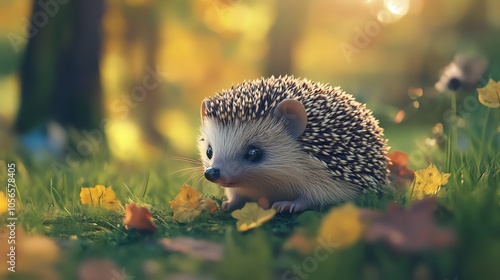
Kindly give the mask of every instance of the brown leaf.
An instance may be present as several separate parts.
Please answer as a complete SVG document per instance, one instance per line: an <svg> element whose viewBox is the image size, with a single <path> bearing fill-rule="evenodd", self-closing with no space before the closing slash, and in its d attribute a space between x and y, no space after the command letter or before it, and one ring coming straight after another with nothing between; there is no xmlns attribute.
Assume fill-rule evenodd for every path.
<svg viewBox="0 0 500 280"><path fill-rule="evenodd" d="M15 230L15 244L6 244L12 234L8 226L2 225L0 229L0 279L6 279L3 277L9 274L14 274L7 268L15 266L15 274L20 276L19 280L24 277L31 279L33 278L27 276L37 276L37 279L61 279L57 271L55 265L61 256L60 249L54 239L38 235L28 235L19 225ZM15 256L15 263L11 263L12 256ZM14 251L11 250L11 246L15 246Z"/></svg>
<svg viewBox="0 0 500 280"><path fill-rule="evenodd" d="M152 217L149 211L146 207L140 207L135 204L133 203L126 205L126 208L124 222L126 230L133 228L140 230L144 230L155 231L156 227L152 224L151 219Z"/></svg>
<svg viewBox="0 0 500 280"><path fill-rule="evenodd" d="M379 242L383 242L396 250L410 252L419 252L432 249L438 249L452 245L456 242L456 237L454 232L449 229L443 228L437 225L434 219L433 214L437 206L436 199L432 198L427 198L416 203L406 210L399 205L394 203L389 205L384 213L373 213L373 211L366 211L361 215L363 219L369 221L369 225L364 237L366 241L372 243Z"/></svg>
<svg viewBox="0 0 500 280"><path fill-rule="evenodd" d="M203 240L199 240L187 237L176 237L171 239L167 238L163 238L160 242L166 250L182 253L190 256L196 258L213 261L218 261L222 259L223 253L223 246L218 244Z"/></svg>
<svg viewBox="0 0 500 280"><path fill-rule="evenodd" d="M130 279L130 276L125 273L124 270L119 269L113 261L105 259L101 260L97 259L89 260L82 263L78 268L78 279L83 280L105 280L114 279L119 280Z"/></svg>

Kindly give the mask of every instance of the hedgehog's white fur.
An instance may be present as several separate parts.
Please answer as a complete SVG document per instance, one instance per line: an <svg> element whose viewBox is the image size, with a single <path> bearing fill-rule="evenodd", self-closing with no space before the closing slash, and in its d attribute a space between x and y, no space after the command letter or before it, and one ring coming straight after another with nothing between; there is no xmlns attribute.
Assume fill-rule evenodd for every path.
<svg viewBox="0 0 500 280"><path fill-rule="evenodd" d="M246 82L221 93L214 97L206 99L201 130L203 140L198 143L205 170L215 164L224 166L225 174L239 183L225 189L230 202L235 199L256 200L263 196L271 202L291 201L301 197L311 206L322 206L341 201L351 200L362 190L369 188L379 190L387 181L387 172L386 142L383 138L383 133L368 109L338 88L334 89L325 85L291 77L279 77ZM300 101L305 106L308 122L304 132L297 140L290 136L283 121L276 118L272 113L277 104L285 99L294 99ZM258 144L266 149L266 157L261 163L253 165L244 164L241 152L250 144ZM213 159L208 159L205 153L210 142L213 152Z"/></svg>

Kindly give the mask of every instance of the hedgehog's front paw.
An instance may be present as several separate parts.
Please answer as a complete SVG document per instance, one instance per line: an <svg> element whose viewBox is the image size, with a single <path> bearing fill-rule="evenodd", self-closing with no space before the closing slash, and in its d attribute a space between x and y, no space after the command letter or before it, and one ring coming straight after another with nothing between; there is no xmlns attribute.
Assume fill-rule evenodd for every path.
<svg viewBox="0 0 500 280"><path fill-rule="evenodd" d="M311 207L310 203L305 199L299 197L299 198L293 201L287 201L275 202L272 206L272 208L276 210L279 213L286 212L284 211L289 211L290 213L295 212L301 212L310 209Z"/></svg>

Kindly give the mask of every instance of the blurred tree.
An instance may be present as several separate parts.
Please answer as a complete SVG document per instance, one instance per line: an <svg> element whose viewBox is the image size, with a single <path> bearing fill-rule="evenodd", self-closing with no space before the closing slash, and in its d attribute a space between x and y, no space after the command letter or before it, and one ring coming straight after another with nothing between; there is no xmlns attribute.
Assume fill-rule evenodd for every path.
<svg viewBox="0 0 500 280"><path fill-rule="evenodd" d="M124 42L126 57L133 57L127 61L130 65L130 69L139 70L138 72L131 71L130 84L130 88L144 83L144 77L150 74L147 69L157 70L158 63L157 54L159 26L160 18L158 14L158 1L153 0L147 1L129 1L128 5L124 5L123 11L125 19L126 27ZM132 113L138 122L145 137L149 143L155 146L160 146L164 139L154 126L154 119L160 111L162 104L160 96L162 86L158 85L147 89L147 96L140 102L144 104L140 106Z"/></svg>
<svg viewBox="0 0 500 280"><path fill-rule="evenodd" d="M293 68L292 61L293 55L292 51L295 44L299 39L302 31L306 22L305 18L308 9L309 1L293 0L277 0L275 4L276 18L274 23L270 30L268 38L269 44L269 49L267 55L265 74L266 77L272 75L276 76L289 74L293 74Z"/></svg>
<svg viewBox="0 0 500 280"><path fill-rule="evenodd" d="M33 1L33 7L28 34L30 35L21 67L21 104L15 128L20 133L26 133L49 121L55 121L66 127L72 127L78 130L100 128L100 123L103 118L101 86L100 82L99 61L101 49L101 22L104 11L104 0L74 0L72 1Z"/></svg>

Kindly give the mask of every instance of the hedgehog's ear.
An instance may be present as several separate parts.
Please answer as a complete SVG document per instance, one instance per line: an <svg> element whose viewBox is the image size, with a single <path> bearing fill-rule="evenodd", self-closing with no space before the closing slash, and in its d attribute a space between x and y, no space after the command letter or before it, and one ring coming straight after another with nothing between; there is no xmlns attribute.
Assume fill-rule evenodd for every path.
<svg viewBox="0 0 500 280"><path fill-rule="evenodd" d="M281 119L284 119L287 127L291 134L293 138L296 138L303 134L307 124L307 116L305 108L303 104L299 101L292 99L285 99L278 104L274 112L274 115Z"/></svg>
<svg viewBox="0 0 500 280"><path fill-rule="evenodd" d="M201 104L200 114L202 122L203 122L204 119L206 115L206 102L208 101L204 100L203 100Z"/></svg>

